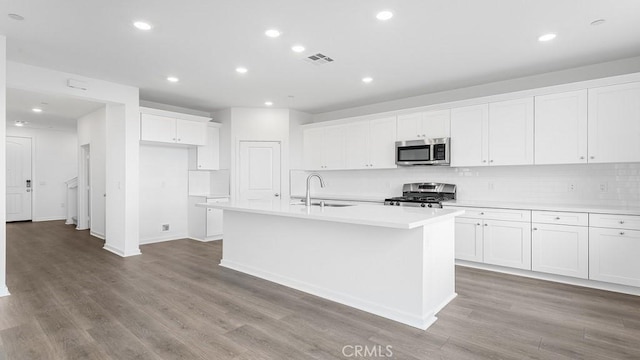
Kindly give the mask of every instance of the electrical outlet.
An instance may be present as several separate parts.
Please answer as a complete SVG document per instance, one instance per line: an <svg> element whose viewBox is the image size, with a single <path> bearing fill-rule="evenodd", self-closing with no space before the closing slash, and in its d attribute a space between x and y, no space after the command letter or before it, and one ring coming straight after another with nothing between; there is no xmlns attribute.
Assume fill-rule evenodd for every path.
<svg viewBox="0 0 640 360"><path fill-rule="evenodd" d="M170 225L168 224L163 224L162 227L162 231L169 231L170 227Z"/></svg>
<svg viewBox="0 0 640 360"><path fill-rule="evenodd" d="M600 185L599 183L599 188L600 192L604 193L608 192L608 183L601 183Z"/></svg>
<svg viewBox="0 0 640 360"><path fill-rule="evenodd" d="M576 184L573 183L569 183L567 188L568 192L574 192L576 189Z"/></svg>

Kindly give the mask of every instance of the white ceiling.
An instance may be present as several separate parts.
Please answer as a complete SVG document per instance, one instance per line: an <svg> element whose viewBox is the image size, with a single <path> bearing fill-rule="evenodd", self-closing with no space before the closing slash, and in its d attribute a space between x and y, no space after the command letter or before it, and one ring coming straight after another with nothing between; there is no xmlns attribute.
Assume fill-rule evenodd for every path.
<svg viewBox="0 0 640 360"><path fill-rule="evenodd" d="M61 129L72 128L76 128L77 119L106 105L103 104L63 96L35 93L33 92L9 88L7 91L7 126L14 126L16 121L21 121L26 122L25 127L34 128ZM39 108L43 110L41 113L36 113L31 110L34 108Z"/></svg>
<svg viewBox="0 0 640 360"><path fill-rule="evenodd" d="M289 107L312 113L318 113L394 99L553 71L640 55L640 1L636 0L320 0L243 0L225 1L203 0L162 1L154 0L9 0L0 19L0 31L8 37L8 59L140 87L141 99L205 111L228 107L261 107L266 100L274 101L274 107ZM302 61L303 56L320 51L336 60L332 63L318 66ZM154 27L149 33L135 29L131 23L139 18L152 23ZM395 16L388 22L377 21L374 14L383 9L393 10ZM279 39L266 38L264 31L275 27L284 33ZM552 42L539 43L537 37L553 31L559 36ZM294 54L289 48L298 42L308 49L302 54ZM7 13L16 13L25 17L24 21L9 20ZM233 70L238 66L248 67L249 73L240 76ZM174 85L165 80L170 74L182 80ZM607 19L603 25L591 26L590 22L602 18ZM372 84L361 83L363 76L374 77Z"/></svg>

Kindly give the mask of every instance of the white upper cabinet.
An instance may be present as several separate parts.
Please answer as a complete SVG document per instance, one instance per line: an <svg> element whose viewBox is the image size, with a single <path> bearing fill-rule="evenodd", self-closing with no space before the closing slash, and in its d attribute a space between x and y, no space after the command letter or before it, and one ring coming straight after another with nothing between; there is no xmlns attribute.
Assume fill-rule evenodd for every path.
<svg viewBox="0 0 640 360"><path fill-rule="evenodd" d="M345 125L345 130L348 141L345 142L345 164L347 169L362 169L369 168L370 163L369 158L370 141L369 130L369 122L358 122L351 124Z"/></svg>
<svg viewBox="0 0 640 360"><path fill-rule="evenodd" d="M489 103L489 124L488 128L489 160L489 165L524 165L533 164L534 138L534 106L533 97L528 98Z"/></svg>
<svg viewBox="0 0 640 360"><path fill-rule="evenodd" d="M387 117L369 121L369 158L370 168L394 168L398 166L395 163L395 141L397 137L396 134L396 117Z"/></svg>
<svg viewBox="0 0 640 360"><path fill-rule="evenodd" d="M588 102L588 144L589 162L594 163L617 162L640 162L640 82L630 83L589 89Z"/></svg>
<svg viewBox="0 0 640 360"><path fill-rule="evenodd" d="M401 141L408 140L414 140L428 138L441 138L450 136L450 109L437 111L422 112L403 115L399 115L397 121L397 140Z"/></svg>
<svg viewBox="0 0 640 360"><path fill-rule="evenodd" d="M190 150L189 157L189 166L191 170L219 170L219 127L213 124L209 124L206 131L206 143L202 146L198 146L194 149Z"/></svg>
<svg viewBox="0 0 640 360"><path fill-rule="evenodd" d="M345 142L345 126L328 126L309 129L305 130L303 134L304 140L304 158L305 168L309 170L318 170L341 169L345 169L345 156L344 152Z"/></svg>
<svg viewBox="0 0 640 360"><path fill-rule="evenodd" d="M488 123L488 104L458 108L451 109L451 166L480 166L488 164L488 135L487 131Z"/></svg>
<svg viewBox="0 0 640 360"><path fill-rule="evenodd" d="M535 97L535 164L567 164L586 163L588 158L587 149L587 90L581 90Z"/></svg>
<svg viewBox="0 0 640 360"><path fill-rule="evenodd" d="M140 140L166 143L204 146L206 142L206 135L207 123L205 118L201 121L196 121L180 119L175 117L150 113L141 113L141 127Z"/></svg>

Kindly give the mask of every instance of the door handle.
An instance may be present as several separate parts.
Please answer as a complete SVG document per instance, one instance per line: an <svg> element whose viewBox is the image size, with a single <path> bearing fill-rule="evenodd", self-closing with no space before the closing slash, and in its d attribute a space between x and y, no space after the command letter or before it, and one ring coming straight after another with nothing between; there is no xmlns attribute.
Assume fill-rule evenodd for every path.
<svg viewBox="0 0 640 360"><path fill-rule="evenodd" d="M279 193L275 193L274 195L275 197L279 197L281 195Z"/></svg>
<svg viewBox="0 0 640 360"><path fill-rule="evenodd" d="M29 179L27 180L26 181L26 188L31 188L31 180Z"/></svg>

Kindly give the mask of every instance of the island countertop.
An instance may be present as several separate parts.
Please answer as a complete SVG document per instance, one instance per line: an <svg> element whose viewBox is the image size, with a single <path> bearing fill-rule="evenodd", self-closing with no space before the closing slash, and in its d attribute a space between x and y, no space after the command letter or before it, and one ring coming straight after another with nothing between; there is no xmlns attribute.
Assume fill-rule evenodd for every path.
<svg viewBox="0 0 640 360"><path fill-rule="evenodd" d="M250 213L273 215L312 220L346 223L401 229L412 229L449 219L464 214L464 210L442 209L433 209L361 204L338 207L330 206L340 203L330 202L328 206L307 206L297 203L292 205L288 200L272 200L234 201L227 203L200 203L195 206Z"/></svg>

